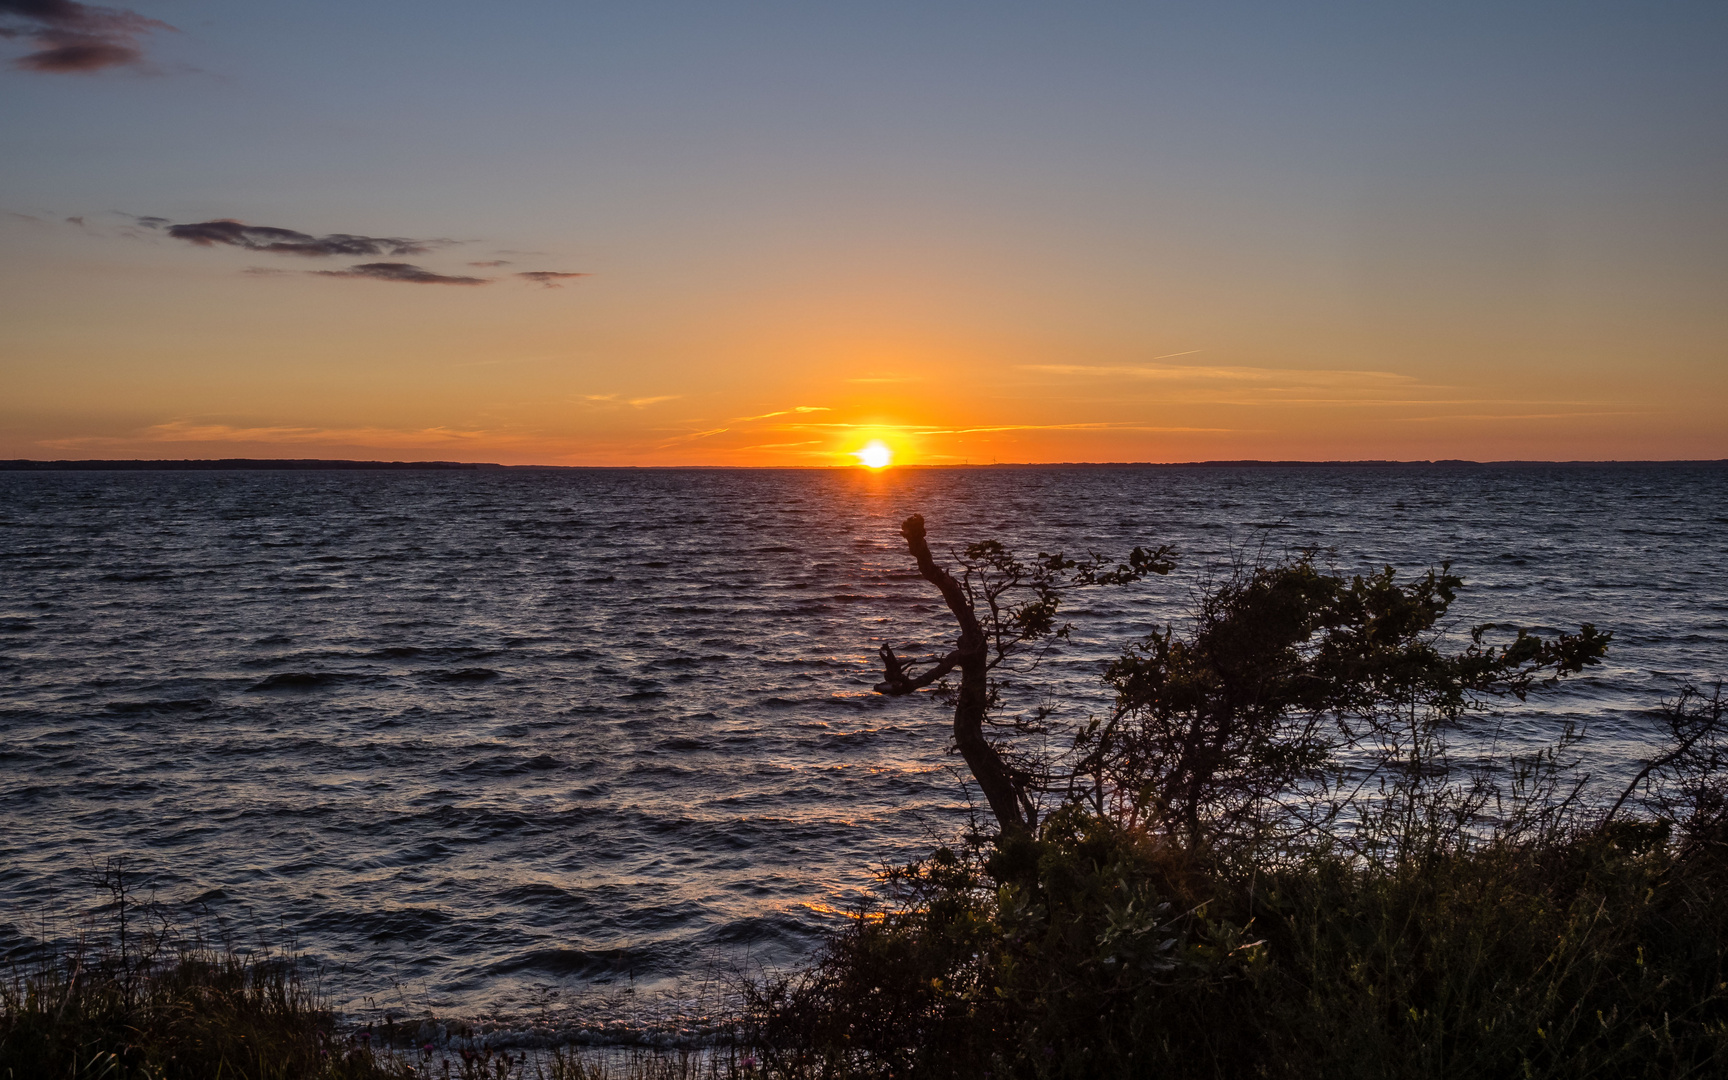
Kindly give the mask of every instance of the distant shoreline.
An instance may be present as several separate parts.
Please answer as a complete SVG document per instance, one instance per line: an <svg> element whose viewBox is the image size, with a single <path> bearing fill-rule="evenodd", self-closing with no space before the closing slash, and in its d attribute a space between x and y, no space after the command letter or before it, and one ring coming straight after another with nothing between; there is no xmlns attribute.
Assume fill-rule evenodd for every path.
<svg viewBox="0 0 1728 1080"><path fill-rule="evenodd" d="M658 466L516 465L438 461L371 461L336 459L102 459L41 461L26 459L0 460L0 472L157 471L744 471L857 471L857 465L811 466L739 466L683 465ZM1354 468L1520 467L1578 468L1607 466L1668 467L1728 467L1728 459L1606 460L1512 460L1478 461L1459 459L1421 460L1275 460L1244 459L1179 462L1079 462L959 464L919 464L894 466L902 470L992 470L1011 469L1036 470L1111 469Z"/></svg>

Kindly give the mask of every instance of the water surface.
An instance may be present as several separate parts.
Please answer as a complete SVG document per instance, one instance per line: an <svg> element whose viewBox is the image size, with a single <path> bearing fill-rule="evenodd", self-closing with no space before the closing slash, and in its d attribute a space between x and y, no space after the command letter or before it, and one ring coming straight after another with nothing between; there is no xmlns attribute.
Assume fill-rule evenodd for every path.
<svg viewBox="0 0 1728 1080"><path fill-rule="evenodd" d="M938 597L916 575L896 531L906 513L923 512L936 547L992 535L1029 550L1123 552L1134 544L1175 544L1180 572L1132 591L1092 594L1073 608L1081 629L1043 674L1073 719L1102 707L1097 671L1124 641L1185 612L1196 583L1232 559L1315 546L1336 569L1417 571L1447 559L1469 582L1458 617L1555 631L1589 621L1616 634L1609 663L1511 719L1514 738L1544 740L1567 715L1589 723L1600 769L1622 768L1650 744L1649 708L1678 685L1728 671L1728 470L1706 467L1425 467L746 471L0 473L0 951L27 948L44 918L91 905L90 871L111 855L129 855L143 885L184 912L289 936L330 970L326 985L350 1008L371 997L454 1015L516 1015L586 986L665 987L738 959L788 964L870 883L870 870L954 831L966 812L937 704L873 695L877 645L936 651L950 638Z"/></svg>

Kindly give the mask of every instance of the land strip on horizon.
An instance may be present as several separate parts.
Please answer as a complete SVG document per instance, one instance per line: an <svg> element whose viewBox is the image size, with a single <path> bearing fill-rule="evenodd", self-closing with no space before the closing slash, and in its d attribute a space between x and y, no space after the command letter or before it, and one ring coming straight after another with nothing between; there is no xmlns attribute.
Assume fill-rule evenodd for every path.
<svg viewBox="0 0 1728 1080"><path fill-rule="evenodd" d="M336 459L226 459L174 459L0 460L0 471L25 472L81 471L217 471L276 470L293 471L390 470L457 471L528 470L641 471L696 470L716 471L857 470L859 465L777 466L693 465L577 465L473 463L442 461L379 461ZM1383 459L1343 460L1279 460L1243 459L1176 462L1045 462L970 464L904 464L892 468L907 470L1087 469L1195 468L1444 467L1501 466L1584 467L1599 466L1728 467L1728 459L1547 460L1519 459L1478 461L1466 459L1405 460Z"/></svg>

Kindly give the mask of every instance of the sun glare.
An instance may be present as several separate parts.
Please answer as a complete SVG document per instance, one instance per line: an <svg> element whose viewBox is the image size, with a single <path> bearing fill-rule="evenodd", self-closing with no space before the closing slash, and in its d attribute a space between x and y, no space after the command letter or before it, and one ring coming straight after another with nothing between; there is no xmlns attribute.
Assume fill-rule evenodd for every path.
<svg viewBox="0 0 1728 1080"><path fill-rule="evenodd" d="M892 458L892 453L888 447L878 439L866 445L863 449L854 453L863 465L871 469L881 469L889 465Z"/></svg>

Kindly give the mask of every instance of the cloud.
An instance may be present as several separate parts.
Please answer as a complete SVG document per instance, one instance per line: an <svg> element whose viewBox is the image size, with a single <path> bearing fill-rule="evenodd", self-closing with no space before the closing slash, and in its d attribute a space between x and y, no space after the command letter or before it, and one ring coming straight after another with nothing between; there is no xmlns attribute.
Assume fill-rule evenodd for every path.
<svg viewBox="0 0 1728 1080"><path fill-rule="evenodd" d="M1476 421L1514 421L1547 420L1650 415L1650 410L1624 410L1620 411L1597 411L1530 413L1511 414L1505 413L1447 414L1426 416L1396 417L1395 422L1439 422Z"/></svg>
<svg viewBox="0 0 1728 1080"><path fill-rule="evenodd" d="M696 441L724 433L732 429L728 427L721 427L688 433L671 438L659 444L659 448L666 448L683 443Z"/></svg>
<svg viewBox="0 0 1728 1080"><path fill-rule="evenodd" d="M962 428L909 428L925 435L957 435L1019 431L1089 430L1103 430L1166 433L1220 433L1235 430L1228 428L1184 426L1162 426L1125 422L1081 422L1053 424L1023 424Z"/></svg>
<svg viewBox="0 0 1728 1080"><path fill-rule="evenodd" d="M1238 366L1160 365L1110 366L1064 364L1018 365L1019 370L1049 375L1106 377L1169 382L1241 384L1278 384L1309 387L1368 386L1384 386L1415 383L1414 377L1397 373L1367 370L1345 370L1278 368Z"/></svg>
<svg viewBox="0 0 1728 1080"><path fill-rule="evenodd" d="M176 420L150 426L130 437L102 436L44 440L36 445L55 450L96 450L152 444L202 443L279 444L321 444L392 448L441 448L471 444L496 434L485 431L434 427L416 430L407 430L371 427L339 428L282 425L246 426L188 420Z"/></svg>
<svg viewBox="0 0 1728 1080"><path fill-rule="evenodd" d="M326 428L283 426L241 427L217 423L202 424L188 421L174 421L147 428L143 436L151 442L344 442L381 446L414 446L429 443L468 442L484 436L485 432L456 430L440 427L409 431L375 428Z"/></svg>
<svg viewBox="0 0 1728 1080"><path fill-rule="evenodd" d="M367 278L375 280L420 284L465 285L481 285L489 283L492 279L464 276L442 275L408 263L390 262L356 264L345 271L310 271L316 275L346 278Z"/></svg>
<svg viewBox="0 0 1728 1080"><path fill-rule="evenodd" d="M604 395L584 395L583 400L593 405L600 406L621 406L625 405L638 409L664 402L678 399L681 395L672 395L650 396L626 399L617 394L606 394Z"/></svg>
<svg viewBox="0 0 1728 1080"><path fill-rule="evenodd" d="M830 407L795 406L789 409L781 410L768 413L732 419L730 423L745 423L768 419L793 414L803 414L832 411Z"/></svg>
<svg viewBox="0 0 1728 1080"><path fill-rule="evenodd" d="M397 256L423 254L450 241L339 234L319 236L277 227L248 225L230 218L187 224L173 224L157 217L139 217L134 220L146 227L165 230L169 236L203 247L231 246L250 251L311 257L392 255Z"/></svg>
<svg viewBox="0 0 1728 1080"><path fill-rule="evenodd" d="M684 443L702 440L734 430L735 425L753 424L778 417L795 416L832 411L831 407L800 405L763 414L733 418L727 421L727 426L679 434L662 442L659 446L663 449ZM768 425L766 430L779 432L798 433L810 430L833 427L873 426L866 425L794 423ZM796 444L771 444L776 445L800 445Z"/></svg>
<svg viewBox="0 0 1728 1080"><path fill-rule="evenodd" d="M517 272L515 276L538 283L547 288L557 288L562 286L558 283L564 279L571 279L592 276L586 273L559 272L547 271L529 271L525 272Z"/></svg>
<svg viewBox="0 0 1728 1080"><path fill-rule="evenodd" d="M421 255L457 241L340 233L317 235L275 226L253 225L230 218L178 224L156 216L138 216L131 219L142 228L166 233L169 237L204 248L231 247L252 252L317 258ZM446 275L405 262L374 262L354 265L341 271L314 271L322 276L361 278L419 284L481 285L496 279L461 275ZM558 288L564 280L588 277L588 273L541 270L516 272L512 276L550 288ZM510 265L509 259L470 261L469 267L491 269ZM267 269L254 267L244 273L267 276ZM0 0L1 5L19 0Z"/></svg>
<svg viewBox="0 0 1728 1080"><path fill-rule="evenodd" d="M57 74L93 72L120 66L140 64L144 58L140 40L156 30L174 30L170 25L127 10L75 3L71 0L0 0L0 39L29 38L38 50L13 60L13 65L28 71Z"/></svg>

